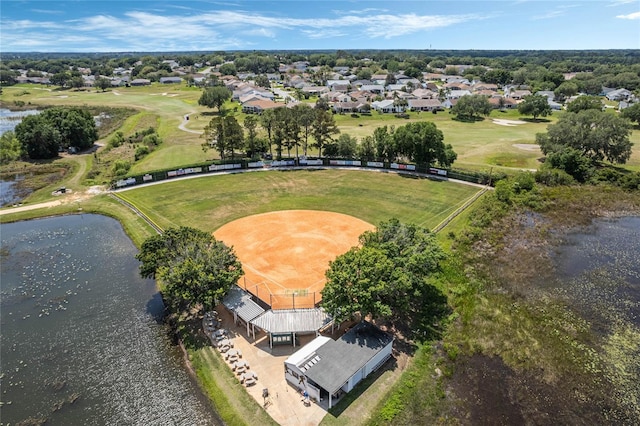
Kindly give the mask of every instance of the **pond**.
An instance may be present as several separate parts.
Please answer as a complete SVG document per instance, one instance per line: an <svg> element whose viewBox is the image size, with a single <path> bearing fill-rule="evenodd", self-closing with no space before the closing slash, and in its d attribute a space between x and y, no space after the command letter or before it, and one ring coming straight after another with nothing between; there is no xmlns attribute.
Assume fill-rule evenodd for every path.
<svg viewBox="0 0 640 426"><path fill-rule="evenodd" d="M138 262L134 257L137 251L116 220L98 215L73 215L2 225L1 274L1 397L0 414L3 424L14 424L28 419L36 424L46 420L46 425L115 425L205 425L222 424L187 372L179 349L172 342L170 330L162 321L164 306L153 281L141 279L138 274Z"/></svg>
<svg viewBox="0 0 640 426"><path fill-rule="evenodd" d="M14 130L15 128L21 121L26 116L38 114L41 111L35 110L13 111L4 108L0 108L0 135L1 135L8 131Z"/></svg>

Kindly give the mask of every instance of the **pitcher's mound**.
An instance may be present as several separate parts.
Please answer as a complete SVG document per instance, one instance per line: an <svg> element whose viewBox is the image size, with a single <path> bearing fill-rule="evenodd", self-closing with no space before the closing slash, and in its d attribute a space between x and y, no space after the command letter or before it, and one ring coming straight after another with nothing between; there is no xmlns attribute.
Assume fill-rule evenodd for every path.
<svg viewBox="0 0 640 426"><path fill-rule="evenodd" d="M246 217L232 222L223 226L214 233L215 238L233 247L243 267L246 276L240 279L239 285L258 297L274 309L311 308L321 300L320 291L325 287L325 272L328 268L329 262L358 244L358 238L363 232L375 229L372 225L359 219L343 214L322 211L292 210L273 212Z"/></svg>

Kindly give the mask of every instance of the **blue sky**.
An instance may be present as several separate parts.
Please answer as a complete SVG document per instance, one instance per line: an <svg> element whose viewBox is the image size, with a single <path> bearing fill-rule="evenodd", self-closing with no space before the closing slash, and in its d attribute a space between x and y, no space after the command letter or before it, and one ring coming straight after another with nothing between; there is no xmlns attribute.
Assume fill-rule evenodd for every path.
<svg viewBox="0 0 640 426"><path fill-rule="evenodd" d="M40 1L2 0L0 4L0 52L60 52L179 51L326 49L488 49L640 49L640 2L636 0L579 0L426 1L389 0L385 1L314 1L292 0L270 1L120 1L116 0Z"/></svg>

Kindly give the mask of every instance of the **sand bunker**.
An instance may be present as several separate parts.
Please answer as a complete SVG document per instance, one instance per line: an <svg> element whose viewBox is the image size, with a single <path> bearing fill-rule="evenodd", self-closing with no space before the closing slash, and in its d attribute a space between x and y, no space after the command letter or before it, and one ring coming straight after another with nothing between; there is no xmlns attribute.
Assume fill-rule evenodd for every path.
<svg viewBox="0 0 640 426"><path fill-rule="evenodd" d="M515 126L522 124L526 124L526 122L525 121L517 120L497 119L492 119L492 122L499 125L512 127Z"/></svg>
<svg viewBox="0 0 640 426"><path fill-rule="evenodd" d="M513 144L512 146L514 147L522 150L534 152L535 151L540 151L540 146L536 144Z"/></svg>

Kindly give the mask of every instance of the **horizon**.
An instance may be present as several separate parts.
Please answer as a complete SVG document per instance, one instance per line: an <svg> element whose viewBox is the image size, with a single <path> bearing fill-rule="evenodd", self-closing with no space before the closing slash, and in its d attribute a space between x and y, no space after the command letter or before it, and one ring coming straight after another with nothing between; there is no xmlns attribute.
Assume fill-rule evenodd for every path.
<svg viewBox="0 0 640 426"><path fill-rule="evenodd" d="M4 53L57 53L76 54L206 52L233 51L359 51L382 50L425 51L539 51L635 50L640 48L640 9L636 0L557 0L434 1L401 0L393 3L378 1L267 1L241 0L233 2L203 1L139 1L135 3L122 1L100 2L85 0L50 1L40 0L3 0L0 12L0 51Z"/></svg>

